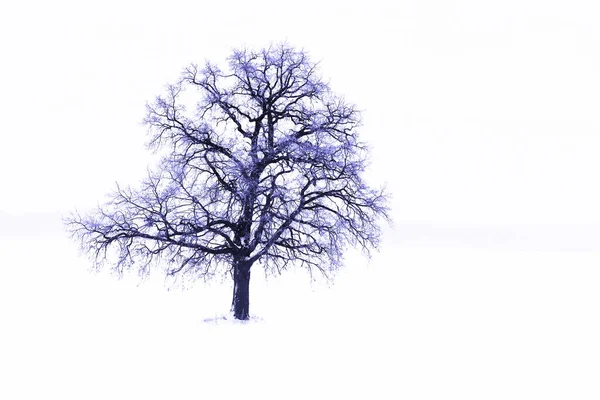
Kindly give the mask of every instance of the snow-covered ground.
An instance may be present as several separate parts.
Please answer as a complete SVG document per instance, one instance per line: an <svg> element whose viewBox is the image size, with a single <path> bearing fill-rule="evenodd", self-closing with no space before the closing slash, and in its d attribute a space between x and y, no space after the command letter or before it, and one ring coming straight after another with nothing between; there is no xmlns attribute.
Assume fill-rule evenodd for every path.
<svg viewBox="0 0 600 400"><path fill-rule="evenodd" d="M236 393L252 399L333 399L338 398L401 399L597 399L600 395L600 290L599 251L545 251L521 249L448 246L425 246L423 236L419 246L410 244L406 235L389 236L381 252L375 254L370 262L352 254L332 288L318 283L311 286L304 275L296 271L266 282L256 270L251 289L252 321L244 323L222 320L230 301L229 284L197 285L189 291L165 290L159 278L140 285L134 277L118 281L107 275L86 272L86 259L79 257L73 244L52 228L43 233L0 240L0 331L0 399L231 399Z"/></svg>

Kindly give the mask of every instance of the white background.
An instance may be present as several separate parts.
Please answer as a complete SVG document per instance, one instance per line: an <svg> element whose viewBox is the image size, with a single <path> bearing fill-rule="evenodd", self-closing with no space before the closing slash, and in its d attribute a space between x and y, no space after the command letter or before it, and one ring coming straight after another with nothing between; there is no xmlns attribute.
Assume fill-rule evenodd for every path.
<svg viewBox="0 0 600 400"><path fill-rule="evenodd" d="M443 1L349 2L306 1L202 2L5 2L0 5L0 280L3 320L3 375L12 377L11 398L28 398L31 389L46 398L82 398L74 388L88 391L86 398L135 398L142 387L153 394L160 374L144 356L154 350L173 363L161 387L173 389L177 367L189 371L180 395L195 399L229 386L228 358L237 354L227 347L252 331L265 348L246 357L262 360L272 387L287 391L295 381L275 367L282 347L293 352L300 361L285 365L304 382L313 382L314 392L335 395L358 386L375 398L596 398L600 395L599 296L600 214L600 119L600 5L593 1ZM278 338L276 328L234 326L201 368L217 363L225 372L200 389L188 365L197 365L205 348L192 345L192 355L170 358L172 346L183 354L190 347L171 339L181 324L185 341L195 338L198 316L227 310L228 294L215 286L175 295L154 284L140 286L86 273L87 263L62 231L60 217L75 209L89 210L118 182L134 184L144 175L150 158L145 149L144 107L190 62L223 61L233 47L259 48L282 40L308 51L334 89L364 110L363 139L372 145L372 166L368 178L375 185L386 185L392 194L393 227L387 228L383 246L370 262L352 255L335 288L310 291L304 277L291 275L253 290L253 311L271 322L285 320L290 342ZM346 337L332 347L315 338L313 357L331 367L327 369L296 348L305 330ZM80 386L58 379L64 369L66 375L79 371ZM103 375L114 364L120 364L110 379ZM142 372L131 378L125 365ZM344 358L354 353L356 366ZM93 369L87 376L77 365ZM267 389L255 383L257 393ZM124 335L113 334L126 326Z"/></svg>

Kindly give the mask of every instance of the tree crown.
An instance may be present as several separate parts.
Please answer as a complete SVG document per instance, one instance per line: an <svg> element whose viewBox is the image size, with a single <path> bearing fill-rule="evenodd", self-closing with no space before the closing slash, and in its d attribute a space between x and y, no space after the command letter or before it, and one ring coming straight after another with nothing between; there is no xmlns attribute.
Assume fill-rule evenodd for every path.
<svg viewBox="0 0 600 400"><path fill-rule="evenodd" d="M334 93L318 74L317 64L311 62L306 53L283 44L256 51L236 49L228 60L226 71L208 62L203 66L191 65L185 69L177 82L167 87L166 93L147 106L145 122L149 129L149 148L166 153L160 164L137 189L117 187L107 204L88 216L74 215L66 221L72 233L81 240L84 251L91 253L98 266L108 261L118 273L137 262L141 273L148 272L153 261L161 260L168 275L209 278L240 261L249 266L258 261L268 272L282 271L292 263L327 275L341 265L343 253L348 245L359 246L365 251L378 245L381 233L378 224L380 217L388 218L387 193L369 187L361 177L366 167L367 146L359 140L360 112ZM114 249L114 258L109 256L108 249Z"/></svg>

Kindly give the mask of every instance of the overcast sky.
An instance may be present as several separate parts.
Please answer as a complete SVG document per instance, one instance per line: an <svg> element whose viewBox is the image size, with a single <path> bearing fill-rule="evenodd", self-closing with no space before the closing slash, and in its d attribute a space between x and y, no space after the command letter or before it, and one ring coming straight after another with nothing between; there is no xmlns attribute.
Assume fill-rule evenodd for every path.
<svg viewBox="0 0 600 400"><path fill-rule="evenodd" d="M149 159L145 147L144 108L188 63L209 60L221 63L234 46L260 47L283 40L306 50L320 63L323 76L330 79L333 89L364 110L363 138L372 145L373 164L369 176L375 185L386 184L394 196L393 213L397 228L404 224L553 225L600 225L600 191L598 184L600 137L600 42L600 4L594 1L455 1L428 0L345 2L307 1L171 2L4 2L0 9L2 142L0 146L1 214L60 213L91 208L114 188L114 181L135 184L145 173Z"/></svg>

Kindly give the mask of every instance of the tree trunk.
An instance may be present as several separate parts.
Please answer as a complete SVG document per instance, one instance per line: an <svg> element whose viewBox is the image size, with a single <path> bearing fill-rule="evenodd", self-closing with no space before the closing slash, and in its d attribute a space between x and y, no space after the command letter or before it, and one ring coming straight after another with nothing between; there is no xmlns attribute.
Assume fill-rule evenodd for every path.
<svg viewBox="0 0 600 400"><path fill-rule="evenodd" d="M249 319L249 292L250 270L250 264L240 261L234 263L234 284L233 291L232 310L234 314L234 318L240 320L245 320Z"/></svg>

